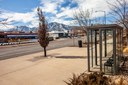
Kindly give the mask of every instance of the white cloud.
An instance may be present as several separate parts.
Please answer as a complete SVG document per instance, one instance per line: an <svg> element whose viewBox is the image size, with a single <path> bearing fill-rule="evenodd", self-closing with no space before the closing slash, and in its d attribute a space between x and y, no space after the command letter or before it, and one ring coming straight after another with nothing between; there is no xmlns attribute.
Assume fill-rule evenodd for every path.
<svg viewBox="0 0 128 85"><path fill-rule="evenodd" d="M38 20L37 21L36 19L30 22L32 23L27 26L31 27L38 27L39 23Z"/></svg>
<svg viewBox="0 0 128 85"><path fill-rule="evenodd" d="M32 21L35 16L35 14L33 13L3 13L1 17L0 15L1 18L8 18L9 21L15 20L16 21L21 21L25 23Z"/></svg>
<svg viewBox="0 0 128 85"><path fill-rule="evenodd" d="M104 13L103 12L99 12L95 13L95 11L105 11L106 13L107 14L110 10L107 3L106 0L72 0L77 3L78 3L78 7L70 9L72 8L68 7L60 7L60 3L61 4L64 0L49 0L45 1L47 0L42 0L42 5L43 3L42 9L44 9L44 12L50 12L54 14L56 14L56 15L53 20L51 20L49 21L54 21L69 24L66 22L70 22L63 19L64 18L68 18L66 17L72 18L73 16L74 11L76 11L80 9L84 9L82 10L88 9L92 10L93 8L93 17L97 17L104 16ZM58 8L59 6L61 10L62 11L58 13L57 11L57 6ZM107 1L111 1L112 0L107 0ZM50 18L52 19L54 17Z"/></svg>
<svg viewBox="0 0 128 85"><path fill-rule="evenodd" d="M8 22L8 24L12 24L14 22L16 22L27 23L25 24L30 23L31 27L32 25L35 26L33 22L36 22L34 21L38 22L38 20L37 13L35 12L22 13L10 12L4 12L6 13L2 13L0 17L1 18L6 19L7 18L9 19L5 22ZM6 27L11 27L9 26L8 26ZM12 21L13 22L11 22L11 21Z"/></svg>
<svg viewBox="0 0 128 85"><path fill-rule="evenodd" d="M41 0L41 4L44 5L40 8L42 8L42 11L47 12L51 12L55 14L57 13L57 7L60 6L58 5L64 1L62 0Z"/></svg>
<svg viewBox="0 0 128 85"><path fill-rule="evenodd" d="M95 14L93 16L96 16L99 17L99 16L104 16L104 13L95 13L95 11L104 11L107 13L111 10L110 10L106 1L110 1L110 0L75 0L79 4L79 9L82 9L85 10L85 9L93 10L94 13L93 14ZM111 1L112 1L112 0Z"/></svg>
<svg viewBox="0 0 128 85"><path fill-rule="evenodd" d="M46 17L48 20L48 22L56 22L63 23L68 25L72 25L71 24L73 20L67 20L63 18L72 18L73 16L74 11L76 11L80 9L84 9L82 10L88 9L92 10L93 8L94 14L93 12L93 17L97 17L104 16L104 13L103 12L99 12L95 13L95 11L105 11L106 13L107 14L110 10L107 3L105 2L107 1L112 2L116 0L74 0L72 1L78 3L78 7L73 8L67 7L61 7L61 4L66 0L39 0L41 1L40 5L41 4L40 8L41 8L43 12L50 13L54 14L56 16L50 16L50 17L46 15ZM23 13L7 12L6 10L6 12L1 14L0 18L9 18L8 21L8 22L13 21L27 23L31 23L27 26L33 27L34 26L38 26L37 8L36 6L32 11L33 12ZM59 12L58 10L59 8Z"/></svg>
<svg viewBox="0 0 128 85"><path fill-rule="evenodd" d="M64 16L65 15L69 17L73 17L73 14L75 10L78 10L75 8L70 9L68 6L67 8L63 8L63 11L62 12L57 14L58 17Z"/></svg>
<svg viewBox="0 0 128 85"><path fill-rule="evenodd" d="M11 28L15 28L15 26L13 25L6 25L0 24L0 30L3 30L1 31L6 30L7 30Z"/></svg>

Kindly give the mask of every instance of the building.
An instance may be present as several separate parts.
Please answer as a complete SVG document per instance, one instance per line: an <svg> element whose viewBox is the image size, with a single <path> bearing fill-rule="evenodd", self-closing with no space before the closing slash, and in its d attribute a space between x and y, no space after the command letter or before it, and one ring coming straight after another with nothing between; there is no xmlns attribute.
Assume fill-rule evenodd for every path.
<svg viewBox="0 0 128 85"><path fill-rule="evenodd" d="M86 29L83 27L77 26L73 26L70 32L71 35L74 36L85 36L86 32Z"/></svg>
<svg viewBox="0 0 128 85"><path fill-rule="evenodd" d="M16 42L23 41L24 41L32 39L37 39L37 33L31 33L17 32L0 32L0 43Z"/></svg>
<svg viewBox="0 0 128 85"><path fill-rule="evenodd" d="M67 31L53 31L49 32L49 37L53 37L55 39L60 38L64 38L69 36L69 32Z"/></svg>

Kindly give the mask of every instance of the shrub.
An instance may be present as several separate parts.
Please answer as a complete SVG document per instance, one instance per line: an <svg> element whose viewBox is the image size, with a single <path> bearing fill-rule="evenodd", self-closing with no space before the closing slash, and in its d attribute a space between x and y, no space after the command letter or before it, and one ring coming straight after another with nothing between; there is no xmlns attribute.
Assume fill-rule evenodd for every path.
<svg viewBox="0 0 128 85"><path fill-rule="evenodd" d="M85 73L84 73L78 76L74 74L73 73L73 78L70 78L67 83L67 81L64 82L68 85L127 85L128 83L124 77L119 77L116 79L112 77L108 76L105 76L103 72L94 72L89 74Z"/></svg>

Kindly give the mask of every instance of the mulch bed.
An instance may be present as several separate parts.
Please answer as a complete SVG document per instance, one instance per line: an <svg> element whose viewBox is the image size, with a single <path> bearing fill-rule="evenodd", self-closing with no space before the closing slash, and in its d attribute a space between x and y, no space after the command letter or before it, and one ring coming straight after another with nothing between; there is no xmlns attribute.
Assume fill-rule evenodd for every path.
<svg viewBox="0 0 128 85"><path fill-rule="evenodd" d="M128 56L125 56L127 59L123 67L121 67L120 74L126 76L128 76Z"/></svg>

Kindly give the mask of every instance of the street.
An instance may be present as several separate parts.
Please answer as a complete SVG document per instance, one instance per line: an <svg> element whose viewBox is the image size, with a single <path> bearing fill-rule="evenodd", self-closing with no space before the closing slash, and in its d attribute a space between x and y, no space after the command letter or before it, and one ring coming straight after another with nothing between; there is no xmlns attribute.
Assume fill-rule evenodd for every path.
<svg viewBox="0 0 128 85"><path fill-rule="evenodd" d="M0 46L0 60L8 59L11 58L20 56L29 54L43 51L43 48L37 43L34 44L22 45L21 45L13 47L14 46L10 47L2 48ZM63 39L59 40L51 41L48 46L47 49L48 50L59 48L69 46L73 46L74 42L75 44L76 46L77 44L77 39L74 40L76 41L74 41L71 39L70 39L66 38L68 39Z"/></svg>

